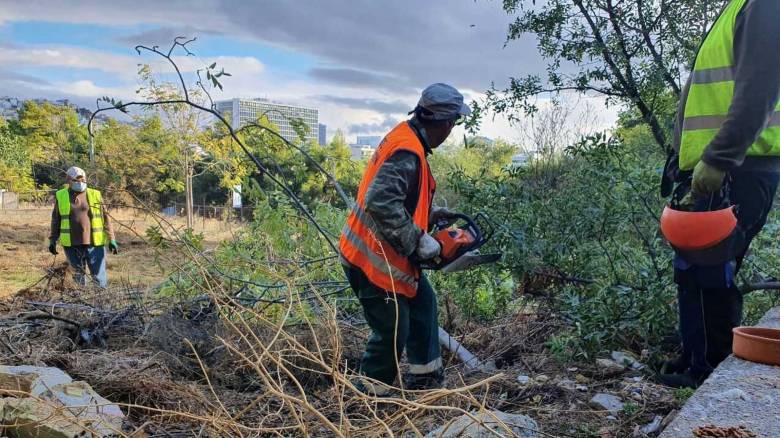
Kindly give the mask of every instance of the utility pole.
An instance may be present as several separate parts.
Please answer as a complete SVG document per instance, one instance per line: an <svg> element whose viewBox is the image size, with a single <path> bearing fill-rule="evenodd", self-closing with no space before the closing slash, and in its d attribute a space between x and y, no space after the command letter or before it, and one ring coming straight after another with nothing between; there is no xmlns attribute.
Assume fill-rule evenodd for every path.
<svg viewBox="0 0 780 438"><path fill-rule="evenodd" d="M188 146L185 150L185 207L187 222L187 229L193 229L194 224L193 209L193 197L192 178L193 174L192 165L189 155L190 151Z"/></svg>

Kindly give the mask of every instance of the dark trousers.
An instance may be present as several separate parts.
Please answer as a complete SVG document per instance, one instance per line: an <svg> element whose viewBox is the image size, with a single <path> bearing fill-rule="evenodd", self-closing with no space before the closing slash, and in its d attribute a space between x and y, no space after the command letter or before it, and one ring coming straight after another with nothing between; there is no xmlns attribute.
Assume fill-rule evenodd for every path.
<svg viewBox="0 0 780 438"><path fill-rule="evenodd" d="M87 286L86 268L88 267L93 280L98 285L102 288L107 288L106 255L106 246L77 245L76 246L64 247L65 254L68 261L75 271L74 279L79 285Z"/></svg>
<svg viewBox="0 0 780 438"><path fill-rule="evenodd" d="M732 203L738 206L737 213L739 225L745 233L745 244L735 260L723 266L713 267L690 266L677 257L675 261L675 280L678 285L678 297L680 326L683 348L683 358L690 366L690 373L695 378L702 379L709 375L715 367L732 353L732 329L741 324L743 297L735 283L735 279L751 241L760 232L766 221L780 180L780 172L731 171L730 198Z"/></svg>
<svg viewBox="0 0 780 438"><path fill-rule="evenodd" d="M438 325L437 306L435 292L424 275L420 279L417 294L414 298L409 298L380 289L371 284L363 272L353 267L344 267L349 283L359 298L367 322L372 331L361 361L361 374L392 386L398 373L398 365L405 348L411 374L425 375L441 371L442 363L438 335Z"/></svg>

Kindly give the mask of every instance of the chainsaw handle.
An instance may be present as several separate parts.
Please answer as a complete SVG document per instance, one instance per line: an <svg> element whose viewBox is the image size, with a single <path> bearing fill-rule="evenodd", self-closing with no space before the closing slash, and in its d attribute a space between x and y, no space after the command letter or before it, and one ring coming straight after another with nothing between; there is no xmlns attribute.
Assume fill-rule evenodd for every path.
<svg viewBox="0 0 780 438"><path fill-rule="evenodd" d="M434 226L432 232L442 230L448 228L449 224L455 224L459 219L466 223L467 228L461 227L462 228L467 229L472 232L474 236L481 237L481 233L473 218L465 214L461 213L455 213L449 218L455 218L454 221L450 219L437 222Z"/></svg>

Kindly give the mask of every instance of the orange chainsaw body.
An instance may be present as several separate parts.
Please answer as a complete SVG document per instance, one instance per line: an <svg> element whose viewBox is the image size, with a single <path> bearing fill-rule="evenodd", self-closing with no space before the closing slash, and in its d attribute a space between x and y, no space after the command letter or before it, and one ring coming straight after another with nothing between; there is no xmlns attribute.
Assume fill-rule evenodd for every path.
<svg viewBox="0 0 780 438"><path fill-rule="evenodd" d="M472 233L467 230L459 228L448 228L436 232L433 236L441 245L441 251L440 256L444 262L449 262L461 255L463 249L471 247L476 240Z"/></svg>

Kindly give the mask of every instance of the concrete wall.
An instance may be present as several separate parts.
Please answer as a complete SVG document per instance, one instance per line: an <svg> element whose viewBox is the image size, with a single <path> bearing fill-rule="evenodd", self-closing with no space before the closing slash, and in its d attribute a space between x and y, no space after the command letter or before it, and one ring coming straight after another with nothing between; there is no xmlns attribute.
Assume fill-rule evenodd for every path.
<svg viewBox="0 0 780 438"><path fill-rule="evenodd" d="M760 437L780 437L780 367L776 367L749 362L731 356L722 363L688 401L675 419L660 436L664 438L689 438L694 436L692 432L698 427L709 425L721 427L743 426ZM780 328L780 308L774 308L768 312L757 325L762 327Z"/></svg>

